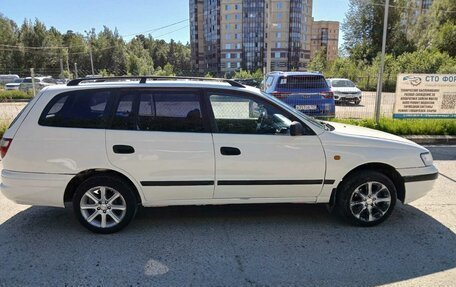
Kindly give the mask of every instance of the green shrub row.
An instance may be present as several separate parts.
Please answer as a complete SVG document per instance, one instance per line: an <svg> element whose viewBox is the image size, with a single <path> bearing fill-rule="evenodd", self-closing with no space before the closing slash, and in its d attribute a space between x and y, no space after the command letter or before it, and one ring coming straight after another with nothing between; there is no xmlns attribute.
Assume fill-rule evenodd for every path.
<svg viewBox="0 0 456 287"><path fill-rule="evenodd" d="M0 101L4 100L19 99L29 99L33 97L33 93L32 91L28 92L24 92L19 90L3 90L5 91L0 91Z"/></svg>
<svg viewBox="0 0 456 287"><path fill-rule="evenodd" d="M397 119L383 118L379 120L378 126L373 119L365 119L361 120L349 119L337 119L335 118L330 120L331 121L343 123L365 127L379 130L398 135L456 135L456 119Z"/></svg>

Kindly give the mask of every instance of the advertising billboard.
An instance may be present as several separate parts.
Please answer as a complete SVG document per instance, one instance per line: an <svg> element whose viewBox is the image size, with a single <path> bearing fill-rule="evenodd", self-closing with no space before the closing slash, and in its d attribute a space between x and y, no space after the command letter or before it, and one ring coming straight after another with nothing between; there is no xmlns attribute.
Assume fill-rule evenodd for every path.
<svg viewBox="0 0 456 287"><path fill-rule="evenodd" d="M397 79L396 92L396 99L394 109L393 118L456 118L456 74L399 74Z"/></svg>

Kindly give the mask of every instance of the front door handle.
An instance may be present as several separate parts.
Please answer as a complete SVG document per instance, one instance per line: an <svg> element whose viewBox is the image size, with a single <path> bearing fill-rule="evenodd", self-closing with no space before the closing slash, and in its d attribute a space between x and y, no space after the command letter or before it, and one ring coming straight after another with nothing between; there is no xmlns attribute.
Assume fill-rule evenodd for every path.
<svg viewBox="0 0 456 287"><path fill-rule="evenodd" d="M241 153L240 149L233 147L221 147L220 150L221 154L227 156L236 156L241 154Z"/></svg>
<svg viewBox="0 0 456 287"><path fill-rule="evenodd" d="M132 146L126 145L114 145L113 148L113 152L117 154L131 154L135 152L134 148Z"/></svg>

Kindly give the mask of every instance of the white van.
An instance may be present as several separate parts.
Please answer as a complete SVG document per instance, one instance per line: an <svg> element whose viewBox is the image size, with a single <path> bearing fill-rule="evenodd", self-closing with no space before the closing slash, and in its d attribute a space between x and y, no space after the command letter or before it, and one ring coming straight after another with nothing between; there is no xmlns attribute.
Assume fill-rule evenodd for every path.
<svg viewBox="0 0 456 287"><path fill-rule="evenodd" d="M1 74L0 77L0 84L5 84L13 82L18 79L20 79L20 77L18 75L14 74Z"/></svg>

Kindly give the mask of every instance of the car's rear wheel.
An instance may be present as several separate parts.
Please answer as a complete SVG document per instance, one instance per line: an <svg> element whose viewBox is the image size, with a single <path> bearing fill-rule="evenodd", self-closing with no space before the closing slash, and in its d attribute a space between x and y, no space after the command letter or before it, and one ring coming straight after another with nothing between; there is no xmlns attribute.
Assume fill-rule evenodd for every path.
<svg viewBox="0 0 456 287"><path fill-rule="evenodd" d="M394 209L397 198L396 194L396 189L393 183L388 177L381 173L373 171L366 171L353 174L349 179L341 183L336 198L335 210L344 218L352 224L360 226L373 226L379 224L388 218Z"/></svg>
<svg viewBox="0 0 456 287"><path fill-rule="evenodd" d="M81 224L91 231L99 233L111 233L116 232L128 225L135 215L137 210L137 200L130 186L122 180L116 177L110 176L96 176L88 179L81 183L76 190L73 199L73 208L76 215Z"/></svg>

